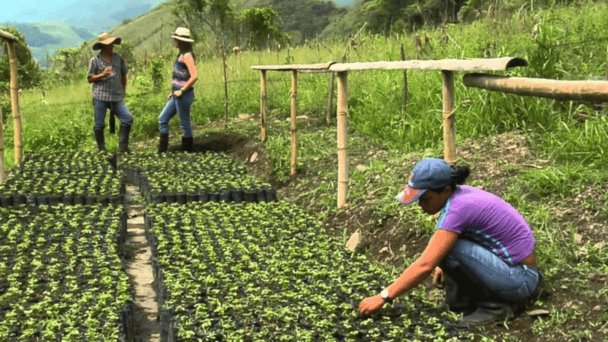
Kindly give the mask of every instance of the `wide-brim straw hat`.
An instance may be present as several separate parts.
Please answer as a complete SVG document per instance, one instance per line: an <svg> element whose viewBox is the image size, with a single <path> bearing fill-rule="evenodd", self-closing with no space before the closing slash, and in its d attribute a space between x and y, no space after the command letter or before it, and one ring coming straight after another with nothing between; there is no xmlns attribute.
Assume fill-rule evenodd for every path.
<svg viewBox="0 0 608 342"><path fill-rule="evenodd" d="M177 27L173 34L170 36L173 38L181 41L193 43L194 41L191 37L190 29L182 27Z"/></svg>
<svg viewBox="0 0 608 342"><path fill-rule="evenodd" d="M107 45L115 44L119 45L121 42L121 38L119 37L113 37L108 33L104 32L98 36L98 41L92 46L93 50L98 50L102 48L102 46Z"/></svg>

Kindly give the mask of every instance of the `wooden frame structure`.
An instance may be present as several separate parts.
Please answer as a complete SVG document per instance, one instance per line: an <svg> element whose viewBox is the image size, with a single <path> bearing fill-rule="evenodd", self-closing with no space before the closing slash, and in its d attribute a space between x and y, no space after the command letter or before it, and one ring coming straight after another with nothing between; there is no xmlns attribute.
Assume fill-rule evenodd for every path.
<svg viewBox="0 0 608 342"><path fill-rule="evenodd" d="M15 44L18 38L7 32L0 30L0 37L6 42L9 61L10 77L10 90L11 108L13 113L14 133L14 146L15 162L18 163L21 161L22 151L22 139L21 118L19 106L18 83L18 64ZM0 184L4 183L5 178L3 132L2 114L0 109Z"/></svg>
<svg viewBox="0 0 608 342"><path fill-rule="evenodd" d="M291 175L295 177L297 158L297 129L296 122L297 100L297 72L328 72L337 73L338 78L337 121L338 186L337 206L340 208L346 205L346 200L348 189L348 156L347 152L348 96L348 73L352 71L379 70L432 70L441 71L443 84L443 119L444 159L451 164L456 163L454 97L454 71L503 71L513 67L527 66L527 61L521 58L511 57L502 58L488 58L464 60L460 59L390 61L345 63L305 64L275 65L253 65L251 69L260 71L260 118L261 128L260 137L262 141L266 141L267 137L266 117L267 109L267 98L266 77L267 71L288 71L292 73L291 92L291 122L290 126L291 136Z"/></svg>

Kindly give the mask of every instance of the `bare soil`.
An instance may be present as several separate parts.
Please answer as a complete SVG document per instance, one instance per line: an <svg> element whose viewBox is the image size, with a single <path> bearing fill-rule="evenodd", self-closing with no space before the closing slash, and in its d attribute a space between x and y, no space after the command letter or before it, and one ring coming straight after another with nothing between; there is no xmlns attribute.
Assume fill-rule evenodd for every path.
<svg viewBox="0 0 608 342"><path fill-rule="evenodd" d="M127 273L133 285L135 302L133 320L134 335L135 337L134 342L156 342L160 341L160 332L158 318L158 304L153 281L152 257L150 245L146 237L144 224L143 209L143 205L131 203L128 208L127 234L126 249L129 253L126 268ZM136 187L127 187L127 195L128 199L133 198L138 191Z"/></svg>

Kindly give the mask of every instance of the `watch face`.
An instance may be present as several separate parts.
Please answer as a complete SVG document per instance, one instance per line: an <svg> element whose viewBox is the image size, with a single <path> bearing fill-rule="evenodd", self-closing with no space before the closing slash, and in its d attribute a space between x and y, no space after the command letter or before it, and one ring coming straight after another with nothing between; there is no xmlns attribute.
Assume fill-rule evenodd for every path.
<svg viewBox="0 0 608 342"><path fill-rule="evenodd" d="M380 294L381 298L385 299L389 299L390 297L389 293L387 289L383 289L385 290L382 290Z"/></svg>

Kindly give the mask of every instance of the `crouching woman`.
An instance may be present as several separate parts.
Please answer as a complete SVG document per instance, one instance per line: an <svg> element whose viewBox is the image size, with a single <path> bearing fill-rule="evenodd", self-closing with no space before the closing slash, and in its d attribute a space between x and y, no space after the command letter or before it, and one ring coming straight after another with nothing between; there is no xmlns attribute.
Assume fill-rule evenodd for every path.
<svg viewBox="0 0 608 342"><path fill-rule="evenodd" d="M387 302L415 287L432 274L436 283L443 279L445 284L446 304L450 310L463 313L462 325L483 324L512 317L536 293L541 277L535 261L535 239L529 225L519 212L498 196L478 188L462 185L470 173L468 167L453 168L442 159L428 158L417 163L414 167L407 186L396 198L401 204L408 205L417 201L421 209L429 215L440 213L435 231L423 253L391 284L377 295L363 299L358 307L361 314L369 314L378 310Z"/></svg>

